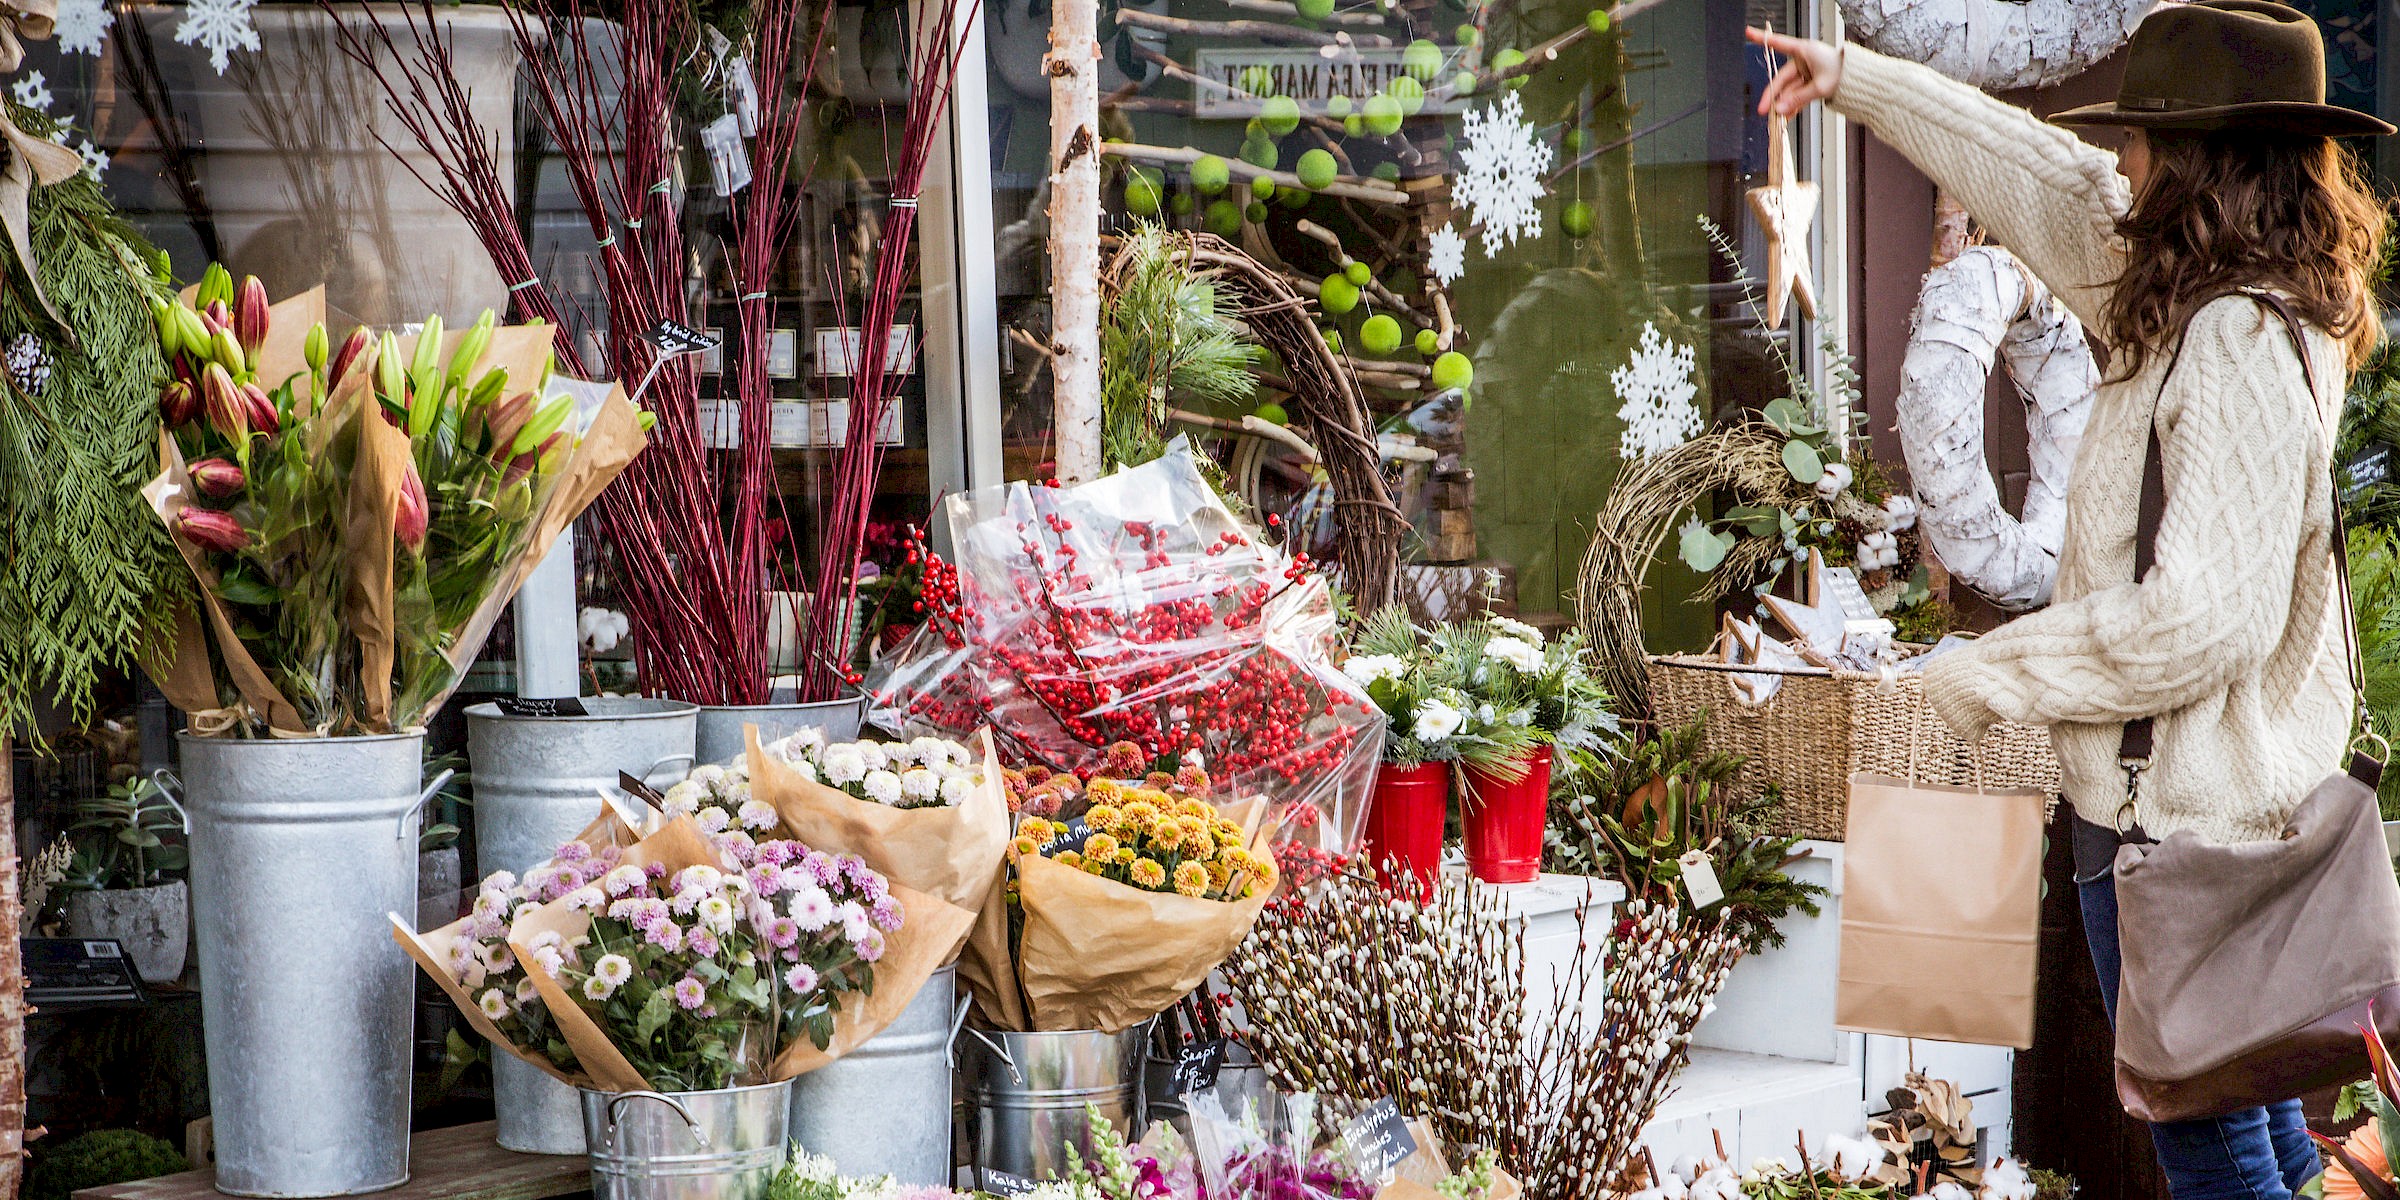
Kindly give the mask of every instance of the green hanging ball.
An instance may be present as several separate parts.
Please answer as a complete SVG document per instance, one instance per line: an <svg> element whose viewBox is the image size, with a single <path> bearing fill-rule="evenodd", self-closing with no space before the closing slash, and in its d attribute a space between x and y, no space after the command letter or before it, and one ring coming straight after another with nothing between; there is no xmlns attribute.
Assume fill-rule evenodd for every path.
<svg viewBox="0 0 2400 1200"><path fill-rule="evenodd" d="M1568 236L1579 239L1590 236L1594 227L1593 211L1588 203L1578 200L1565 204L1560 217L1561 227Z"/></svg>
<svg viewBox="0 0 2400 1200"><path fill-rule="evenodd" d="M1163 177L1154 169L1136 166L1127 172L1124 185L1125 204L1128 211L1136 216L1153 217L1159 212L1164 198Z"/></svg>
<svg viewBox="0 0 2400 1200"><path fill-rule="evenodd" d="M1261 420L1277 426L1285 426L1289 424L1289 417L1285 407L1272 401L1260 403L1253 414Z"/></svg>
<svg viewBox="0 0 2400 1200"><path fill-rule="evenodd" d="M1513 48L1505 48L1493 55L1490 61L1491 69L1496 73L1505 72L1524 63L1527 59L1523 51ZM1505 86L1513 90L1522 86L1523 76L1507 79Z"/></svg>
<svg viewBox="0 0 2400 1200"><path fill-rule="evenodd" d="M1282 206L1288 209L1304 209L1314 198L1315 194L1307 189L1298 187L1285 187L1278 190L1275 199Z"/></svg>
<svg viewBox="0 0 2400 1200"><path fill-rule="evenodd" d="M1302 18L1314 21L1320 21L1330 16L1335 8L1334 0L1297 0L1296 9Z"/></svg>
<svg viewBox="0 0 2400 1200"><path fill-rule="evenodd" d="M1431 381L1435 389L1465 388L1471 384L1473 377L1473 370L1470 360L1463 354L1457 351L1449 351L1441 354L1433 363L1430 370Z"/></svg>
<svg viewBox="0 0 2400 1200"><path fill-rule="evenodd" d="M1396 99L1405 115L1414 115L1422 109L1425 99L1425 90L1422 83L1413 77L1403 75L1390 81L1388 91Z"/></svg>
<svg viewBox="0 0 2400 1200"><path fill-rule="evenodd" d="M1396 182L1401 178L1400 167L1395 163L1387 161L1376 165L1370 172L1374 178L1388 182Z"/></svg>
<svg viewBox="0 0 2400 1200"><path fill-rule="evenodd" d="M1470 47L1475 45L1480 41L1481 32L1476 26L1470 23L1464 23L1457 26L1454 32L1454 39L1461 47Z"/></svg>
<svg viewBox="0 0 2400 1200"><path fill-rule="evenodd" d="M1364 102L1363 113L1368 130L1378 136L1389 136L1399 131L1403 122L1404 114L1401 102L1386 91L1370 97Z"/></svg>
<svg viewBox="0 0 2400 1200"><path fill-rule="evenodd" d="M1227 161L1213 154L1203 155L1193 163L1190 174L1193 186L1204 195L1214 196L1224 191L1230 180L1230 170Z"/></svg>
<svg viewBox="0 0 2400 1200"><path fill-rule="evenodd" d="M1287 95L1277 95L1266 99L1260 114L1260 120L1270 134L1277 137L1288 135L1296 129L1300 119L1300 110L1297 100Z"/></svg>
<svg viewBox="0 0 2400 1200"><path fill-rule="evenodd" d="M1355 138L1364 136L1368 130L1365 119L1359 115L1354 113L1343 117L1343 128L1345 135Z"/></svg>
<svg viewBox="0 0 2400 1200"><path fill-rule="evenodd" d="M1335 118L1347 118L1353 113L1354 101L1347 93L1338 93L1326 98L1325 107L1326 114Z"/></svg>
<svg viewBox="0 0 2400 1200"><path fill-rule="evenodd" d="M1172 212L1180 216L1188 215L1194 211L1194 199L1190 192L1178 189L1172 193L1170 200L1170 207Z"/></svg>
<svg viewBox="0 0 2400 1200"><path fill-rule="evenodd" d="M1606 8L1594 8L1587 13L1586 20L1587 29L1594 34L1604 34L1609 30L1611 23L1611 16Z"/></svg>
<svg viewBox="0 0 2400 1200"><path fill-rule="evenodd" d="M1372 279L1372 272L1366 263L1353 260L1343 268L1343 276L1353 285L1363 287Z"/></svg>
<svg viewBox="0 0 2400 1200"><path fill-rule="evenodd" d="M1250 189L1254 199L1263 200L1272 198L1276 193L1276 187L1272 179L1263 175L1252 177Z"/></svg>
<svg viewBox="0 0 2400 1200"><path fill-rule="evenodd" d="M1338 162L1330 152L1322 148L1313 148L1303 153L1297 161L1295 172L1303 185L1311 189L1321 190L1334 182L1338 174Z"/></svg>
<svg viewBox="0 0 2400 1200"><path fill-rule="evenodd" d="M1397 350L1402 340L1402 330L1397 320L1387 314L1378 314L1367 319L1360 327L1359 334L1362 348L1375 355L1387 355Z"/></svg>
<svg viewBox="0 0 2400 1200"><path fill-rule="evenodd" d="M1571 154L1581 152L1586 140L1582 129L1569 129L1562 134L1561 141L1561 149L1565 152Z"/></svg>
<svg viewBox="0 0 2400 1200"><path fill-rule="evenodd" d="M1241 160L1263 170L1275 170L1279 160L1279 150L1274 142L1262 135L1245 140L1239 152Z"/></svg>
<svg viewBox="0 0 2400 1200"><path fill-rule="evenodd" d="M1206 231L1221 237L1231 238L1239 235L1242 224L1242 210L1231 201L1221 199L1211 202L1206 208L1203 219L1203 225Z"/></svg>
<svg viewBox="0 0 2400 1200"><path fill-rule="evenodd" d="M1472 95L1477 85L1477 77L1473 71L1461 70L1452 78L1451 89L1455 94L1462 96Z"/></svg>
<svg viewBox="0 0 2400 1200"><path fill-rule="evenodd" d="M1340 273L1327 276L1320 284L1319 301L1321 309L1329 315L1337 316L1346 314L1355 308L1360 298L1359 288Z"/></svg>
<svg viewBox="0 0 2400 1200"><path fill-rule="evenodd" d="M1402 67L1407 75L1421 81L1430 80L1442 67L1444 57L1440 47L1431 41L1420 38L1410 43L1402 53Z"/></svg>
<svg viewBox="0 0 2400 1200"><path fill-rule="evenodd" d="M1328 348L1337 355L1342 353L1342 341L1339 331L1335 329L1327 328L1320 331Z"/></svg>
<svg viewBox="0 0 2400 1200"><path fill-rule="evenodd" d="M1244 213L1245 219L1254 224L1264 222L1268 214L1268 210L1264 203L1253 201L1246 206Z"/></svg>
<svg viewBox="0 0 2400 1200"><path fill-rule="evenodd" d="M1439 345L1439 338L1433 329L1420 329L1414 336L1414 345L1419 354L1429 356L1435 354Z"/></svg>

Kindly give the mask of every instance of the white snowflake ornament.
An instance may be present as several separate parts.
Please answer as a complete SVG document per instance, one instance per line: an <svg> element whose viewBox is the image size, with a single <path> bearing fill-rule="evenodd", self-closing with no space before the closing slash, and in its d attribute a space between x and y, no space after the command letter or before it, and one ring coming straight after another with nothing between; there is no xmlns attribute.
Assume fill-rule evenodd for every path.
<svg viewBox="0 0 2400 1200"><path fill-rule="evenodd" d="M1524 118L1520 95L1508 91L1495 105L1463 115L1465 145L1460 152L1460 169L1453 187L1453 197L1482 228L1483 247L1487 258L1495 256L1503 245L1542 234L1538 204L1546 194L1544 176L1553 161L1553 149Z"/></svg>
<svg viewBox="0 0 2400 1200"><path fill-rule="evenodd" d="M1465 239L1451 226L1446 224L1432 231L1429 237L1429 268L1445 287L1463 276L1465 260Z"/></svg>
<svg viewBox="0 0 2400 1200"><path fill-rule="evenodd" d="M78 139L72 148L83 158L84 169L94 180L98 180L111 163L110 155L88 140Z"/></svg>
<svg viewBox="0 0 2400 1200"><path fill-rule="evenodd" d="M63 51L97 56L102 53L103 40L116 18L105 0L59 0L54 25L54 35Z"/></svg>
<svg viewBox="0 0 2400 1200"><path fill-rule="evenodd" d="M175 30L174 41L179 44L204 46L209 52L211 65L220 76L227 72L231 50L238 49L257 51L260 47L260 37L253 23L252 10L257 0L188 0L184 17Z"/></svg>
<svg viewBox="0 0 2400 1200"><path fill-rule="evenodd" d="M1702 432L1702 416L1694 401L1699 387L1691 378L1695 363L1693 348L1667 342L1653 323L1646 323L1640 342L1627 365L1617 368L1611 375L1612 387L1621 404L1616 413L1625 424L1620 441L1620 457L1630 460L1649 457L1680 445Z"/></svg>
<svg viewBox="0 0 2400 1200"><path fill-rule="evenodd" d="M19 105L38 112L47 113L54 103L54 95L47 86L44 73L40 71L29 71L12 85L12 95Z"/></svg>

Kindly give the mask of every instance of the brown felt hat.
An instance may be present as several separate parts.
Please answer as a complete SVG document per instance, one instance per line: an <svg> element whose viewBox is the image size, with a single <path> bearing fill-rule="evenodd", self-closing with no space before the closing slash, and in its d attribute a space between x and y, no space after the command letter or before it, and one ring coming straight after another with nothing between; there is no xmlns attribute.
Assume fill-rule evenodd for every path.
<svg viewBox="0 0 2400 1200"><path fill-rule="evenodd" d="M2323 38L2314 20L2299 10L2268 0L2199 0L2195 3L2162 5L2147 16L2130 38L2124 75L2117 100L2068 110L2051 118L2055 123L2194 130L2253 129L2325 136L2389 135L2395 127L2371 115L2327 104Z"/></svg>

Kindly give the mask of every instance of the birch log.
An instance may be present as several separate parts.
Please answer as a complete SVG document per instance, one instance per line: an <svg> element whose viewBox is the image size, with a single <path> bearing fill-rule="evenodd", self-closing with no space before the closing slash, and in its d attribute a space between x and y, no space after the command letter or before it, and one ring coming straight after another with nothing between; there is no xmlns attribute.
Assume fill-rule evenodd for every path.
<svg viewBox="0 0 2400 1200"><path fill-rule="evenodd" d="M2065 525L2064 493L2100 376L2079 322L2011 254L1995 246L1968 248L1926 276L1914 315L1896 404L1898 429L1924 535L1950 575L2005 609L2022 610L2048 602ZM2007 513L1985 460L1983 418L1987 378L1997 355L2026 405L2031 478L2020 518Z"/></svg>
<svg viewBox="0 0 2400 1200"><path fill-rule="evenodd" d="M1838 0L1848 31L1873 50L1930 66L1948 76L1990 91L2044 86L2078 74L2121 46L2156 0Z"/></svg>
<svg viewBox="0 0 2400 1200"><path fill-rule="evenodd" d="M1051 367L1053 376L1056 477L1064 485L1096 479L1101 471L1101 396L1099 350L1100 292L1100 186L1097 83L1100 51L1095 34L1097 0L1054 0L1047 67L1051 88L1049 222L1052 308Z"/></svg>
<svg viewBox="0 0 2400 1200"><path fill-rule="evenodd" d="M26 1012L24 997L25 982L19 940L24 925L14 829L13 771L8 771L10 738L0 732L0 1200L16 1200L23 1176L26 1111L24 1027Z"/></svg>

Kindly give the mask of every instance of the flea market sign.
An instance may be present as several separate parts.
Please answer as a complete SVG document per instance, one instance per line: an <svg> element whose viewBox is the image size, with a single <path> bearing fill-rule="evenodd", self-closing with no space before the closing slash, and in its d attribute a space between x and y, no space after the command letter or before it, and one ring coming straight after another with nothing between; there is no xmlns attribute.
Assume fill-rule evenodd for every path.
<svg viewBox="0 0 2400 1200"><path fill-rule="evenodd" d="M1343 47L1330 57L1314 47L1202 47L1195 53L1195 73L1207 82L1196 88L1195 116L1206 119L1243 119L1260 114L1265 96L1291 96L1304 112L1323 115L1332 96L1347 96L1355 105L1383 90L1391 81L1407 73L1402 64L1404 47ZM1425 111L1453 112L1462 110L1468 98L1450 94L1446 88L1433 88L1426 98Z"/></svg>

